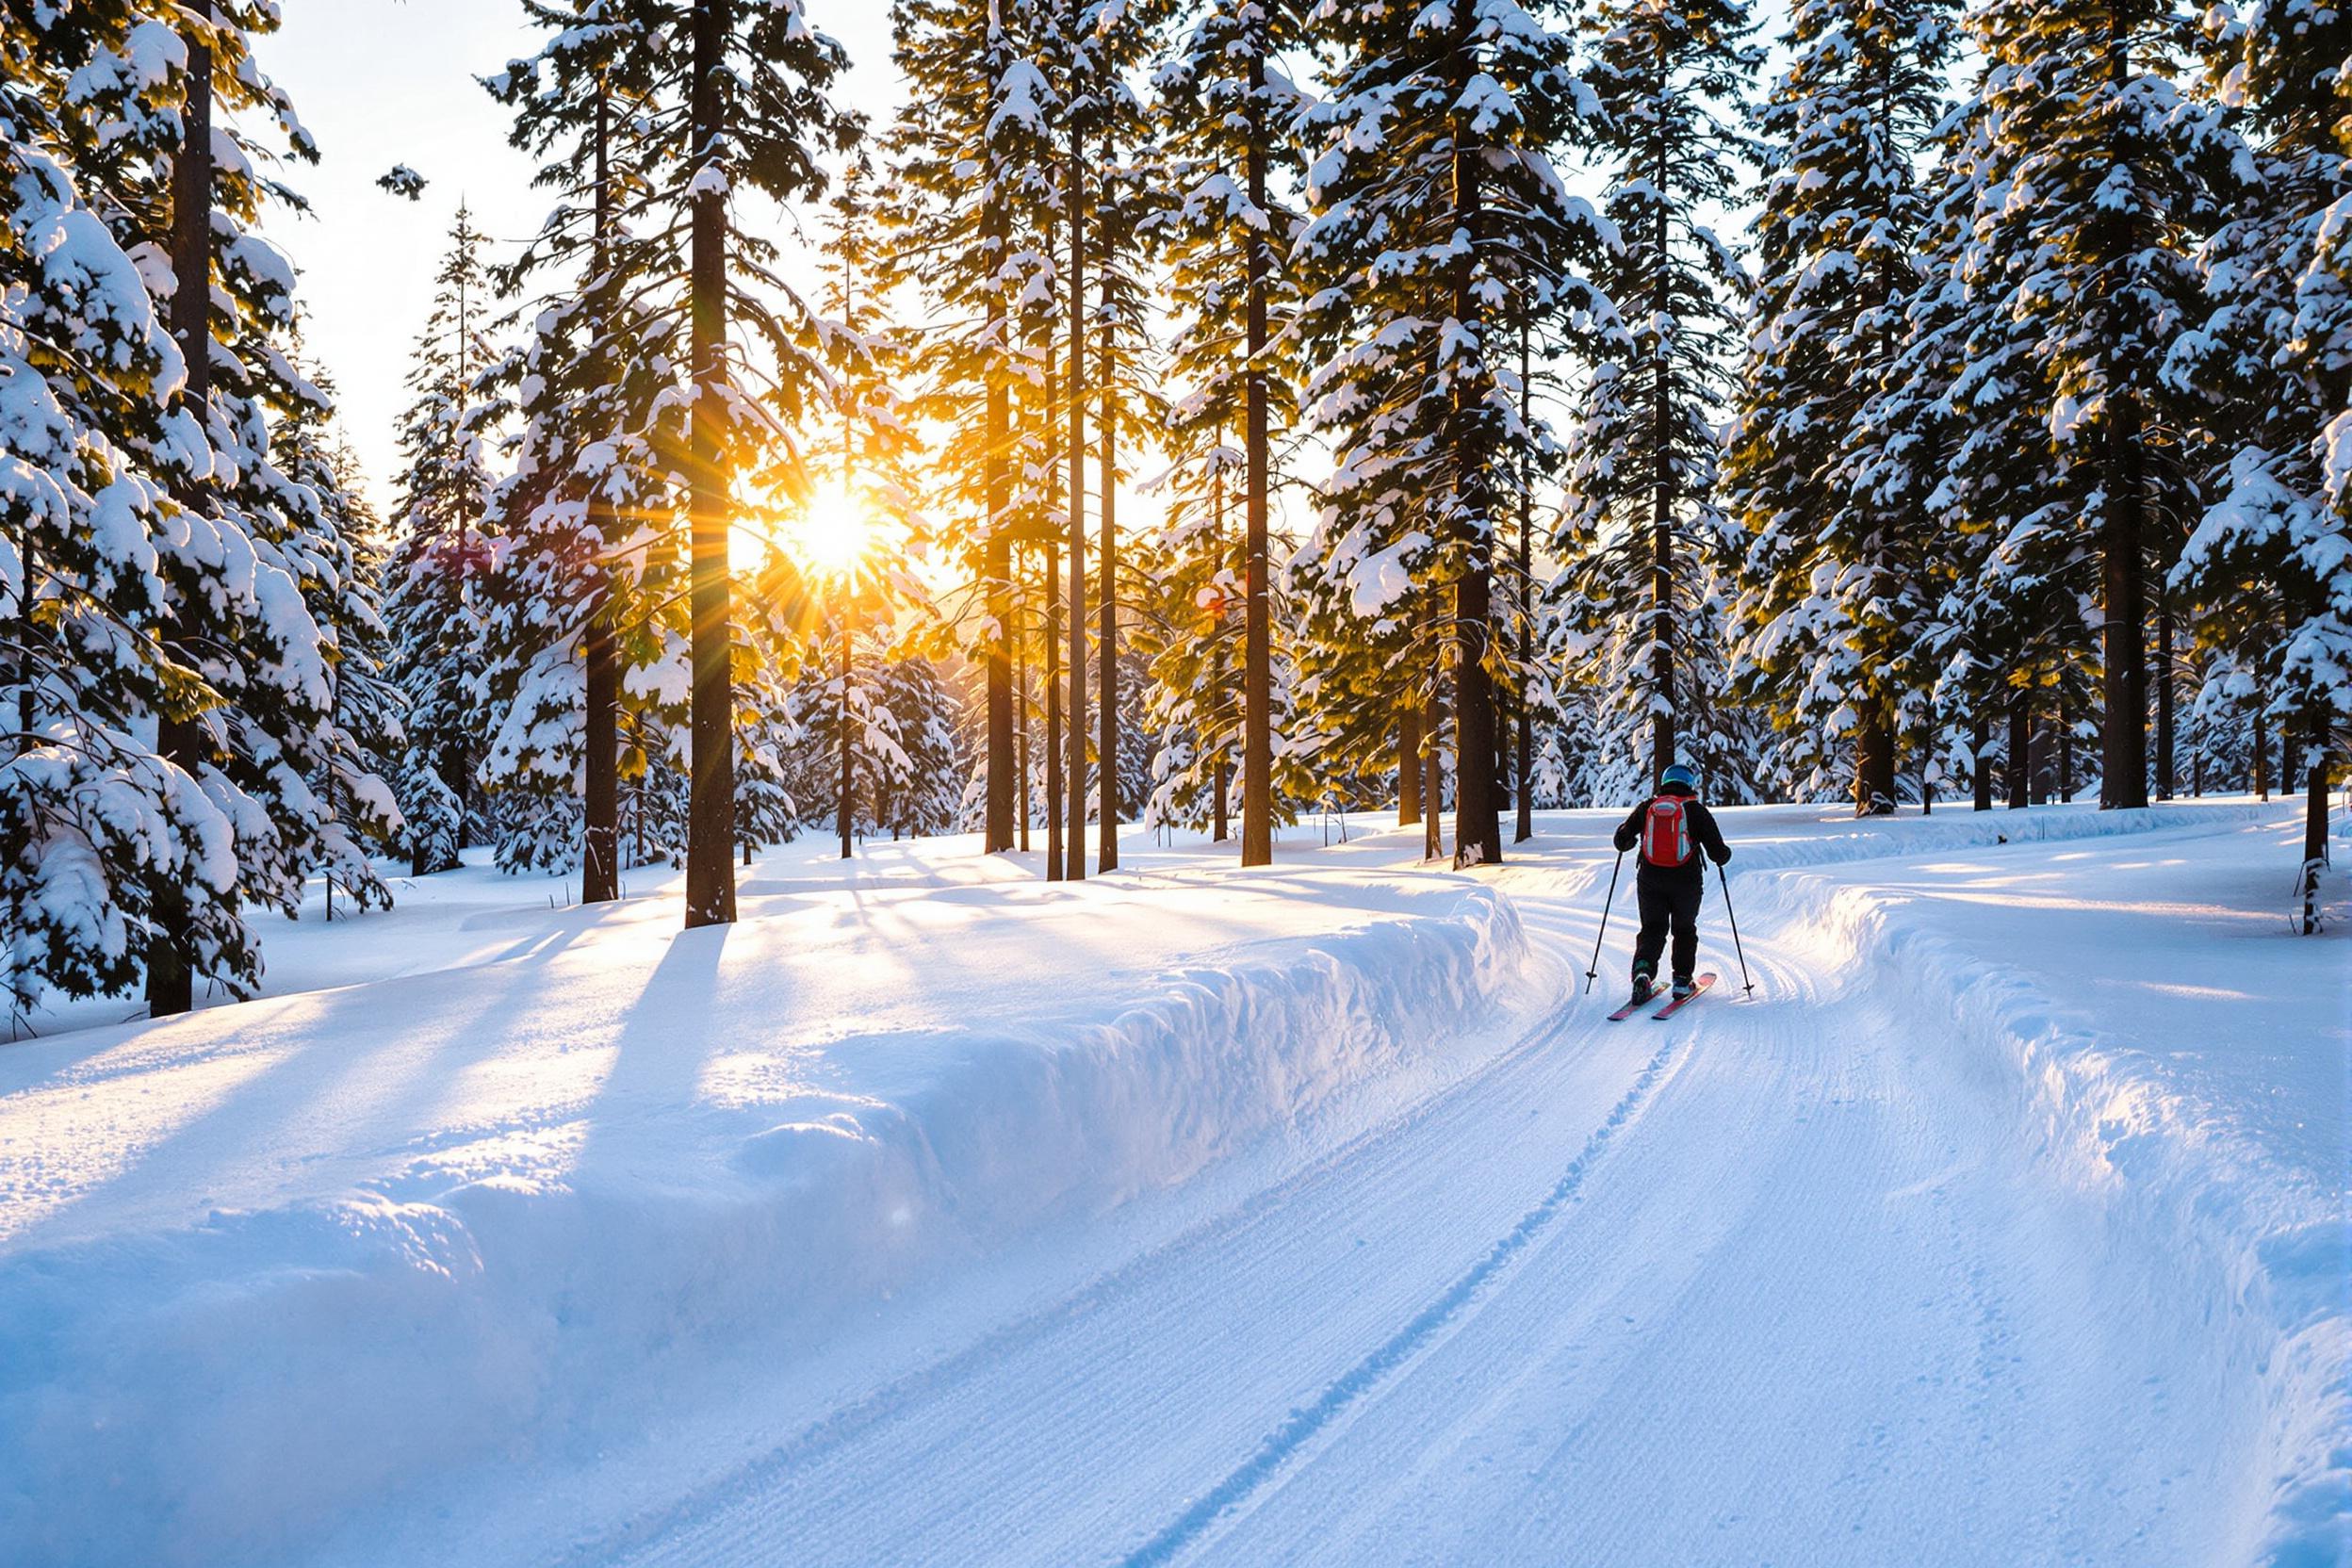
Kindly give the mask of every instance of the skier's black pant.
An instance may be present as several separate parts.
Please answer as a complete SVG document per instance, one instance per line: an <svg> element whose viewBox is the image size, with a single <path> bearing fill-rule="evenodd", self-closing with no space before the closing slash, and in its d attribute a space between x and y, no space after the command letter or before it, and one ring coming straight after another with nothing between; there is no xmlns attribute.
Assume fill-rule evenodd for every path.
<svg viewBox="0 0 2352 1568"><path fill-rule="evenodd" d="M1641 925L1635 947L1633 972L1658 977L1657 963L1666 946L1671 923L1673 941L1673 976L1678 980L1690 979L1695 963L1697 944L1697 919L1706 883L1697 877L1656 878L1644 876L1636 879Z"/></svg>

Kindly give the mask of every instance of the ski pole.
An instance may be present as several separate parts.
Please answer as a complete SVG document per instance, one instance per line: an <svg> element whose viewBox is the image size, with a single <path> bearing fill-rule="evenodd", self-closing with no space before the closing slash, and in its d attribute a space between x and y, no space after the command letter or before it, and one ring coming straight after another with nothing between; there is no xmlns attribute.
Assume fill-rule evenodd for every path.
<svg viewBox="0 0 2352 1568"><path fill-rule="evenodd" d="M1718 861L1719 881L1723 893L1727 916L1735 941L1735 950L1739 959L1743 984L1743 994L1751 999L1755 988L1748 976L1737 924L1736 915L1728 890L1727 874L1723 871L1723 865Z"/></svg>
<svg viewBox="0 0 2352 1568"><path fill-rule="evenodd" d="M1597 978L1597 964L1606 932L1606 926L1622 866L1625 852L1620 850L1613 869L1608 896L1605 901L1600 928L1597 933L1593 957L1588 970L1586 993L1589 993Z"/></svg>

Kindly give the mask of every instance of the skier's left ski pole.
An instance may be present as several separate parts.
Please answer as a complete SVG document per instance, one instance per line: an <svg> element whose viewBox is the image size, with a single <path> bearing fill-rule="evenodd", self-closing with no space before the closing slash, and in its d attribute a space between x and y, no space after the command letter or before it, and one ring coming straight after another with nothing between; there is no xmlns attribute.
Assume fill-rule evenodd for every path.
<svg viewBox="0 0 2352 1568"><path fill-rule="evenodd" d="M1606 926L1622 866L1625 852L1621 850L1617 856L1604 908L1592 962L1588 970L1586 993L1590 992L1597 977L1597 964L1606 932Z"/></svg>
<svg viewBox="0 0 2352 1568"><path fill-rule="evenodd" d="M1735 941L1735 951L1739 958L1743 983L1743 994L1751 999L1755 987L1748 977L1737 924L1736 917L1728 889L1727 875L1723 871L1722 863L1718 862L1719 882L1723 893L1727 916Z"/></svg>

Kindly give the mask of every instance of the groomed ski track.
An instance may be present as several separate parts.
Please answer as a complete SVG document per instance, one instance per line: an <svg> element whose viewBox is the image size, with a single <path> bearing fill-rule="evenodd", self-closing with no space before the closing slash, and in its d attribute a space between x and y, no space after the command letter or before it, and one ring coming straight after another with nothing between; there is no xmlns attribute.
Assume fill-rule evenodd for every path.
<svg viewBox="0 0 2352 1568"><path fill-rule="evenodd" d="M1605 859L1545 846L1496 877L1518 904L1561 1004L1407 1109L1316 1149L1313 1129L1053 1249L1061 1282L1040 1290L1037 1257L1008 1259L906 1302L824 1359L745 1385L617 1452L480 1507L460 1559L660 1568L749 1564L1321 1564L2217 1563L2245 1560L2262 1529L2257 1400L2211 1352L2213 1298L2181 1286L2182 1261L2119 1233L2079 1195L2054 1189L2009 1069L1938 1035L1866 972L1826 972L1759 914L1742 924L1759 1001L1741 1003L1717 893L1705 910L1708 962L1732 980L1666 1024L1606 1024L1626 931L1614 924L1601 990L1578 995ZM398 1560L398 1539L332 1555L336 1560Z"/></svg>

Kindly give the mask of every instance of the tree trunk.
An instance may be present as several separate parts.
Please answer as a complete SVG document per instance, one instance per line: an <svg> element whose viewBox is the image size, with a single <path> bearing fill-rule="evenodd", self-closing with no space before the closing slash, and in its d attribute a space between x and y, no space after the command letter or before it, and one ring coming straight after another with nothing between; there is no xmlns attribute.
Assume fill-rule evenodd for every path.
<svg viewBox="0 0 2352 1568"><path fill-rule="evenodd" d="M1462 553L1462 573L1455 585L1453 641L1456 762L1455 865L1501 863L1503 854L1499 816L1494 803L1495 722L1493 684L1486 660L1492 629L1492 580L1494 529L1491 476L1486 459L1478 390L1458 379L1450 411L1449 456L1455 469L1455 526ZM1467 136L1457 133L1452 166L1456 229L1475 241L1481 223L1478 154ZM1456 270L1451 304L1454 319L1464 332L1482 307L1474 293L1474 262L1466 250Z"/></svg>
<svg viewBox="0 0 2352 1568"><path fill-rule="evenodd" d="M214 171L212 153L213 62L206 36L190 29L182 32L188 74L181 143L175 152L171 174L172 220L171 247L174 284L169 324L188 365L179 406L201 426L206 423L211 368L210 299L212 245L210 216ZM193 1006L192 918L186 891L174 877L157 877L149 887L152 931L147 946L145 995L151 1018L186 1012ZM192 775L198 768L199 731L190 721L171 712L158 712L157 745L166 763ZM161 631L167 645L179 632L168 611ZM182 495L181 503L197 510L204 503L201 494Z"/></svg>
<svg viewBox="0 0 2352 1568"><path fill-rule="evenodd" d="M1971 722L1971 766L1972 809L1986 812L1992 808L1993 780L1988 761L1989 743L1989 727L1983 704L1974 707Z"/></svg>
<svg viewBox="0 0 2352 1568"><path fill-rule="evenodd" d="M987 361L984 480L988 534L985 557L987 614L993 627L984 645L987 719L985 854L1011 850L1014 842L1014 802L1024 770L1016 755L1013 645L1015 641L1012 547L1007 514L1010 498L1006 457L1011 427L1010 393L1003 367ZM981 221L983 247L992 261L1001 260L1006 222L1002 189L991 184ZM1003 351L1006 319L1001 295L992 289L988 295L988 351L994 355ZM1025 821L1021 847L1026 850Z"/></svg>
<svg viewBox="0 0 2352 1568"><path fill-rule="evenodd" d="M2177 773L2176 749L2176 687L2174 614L2170 592L2160 578L2157 592L2157 651L2153 665L2156 683L2156 783L2158 799L2169 801L2175 794Z"/></svg>
<svg viewBox="0 0 2352 1568"><path fill-rule="evenodd" d="M2329 760L2328 710L2324 704L2314 704L2311 710L2310 737L2306 750L2308 769L2305 830L2303 854L2301 931L2309 936L2319 929L2318 897L2321 869L2328 859Z"/></svg>
<svg viewBox="0 0 2352 1568"><path fill-rule="evenodd" d="M1030 788L1029 745L1031 711L1034 705L1027 675L1025 640L1020 638L1017 631L1007 629L1013 639L1014 657L1017 662L1018 720L1013 747L1014 779L1019 805L1018 823L1018 848L1026 854L1031 849L1031 820L1033 806ZM1014 624L1009 620L1006 624L1009 629Z"/></svg>
<svg viewBox="0 0 2352 1568"><path fill-rule="evenodd" d="M1443 806L1442 733L1444 715L1438 685L1433 681L1425 701L1422 718L1421 794L1425 861L1437 859L1443 855L1442 813Z"/></svg>
<svg viewBox="0 0 2352 1568"><path fill-rule="evenodd" d="M1422 744L1420 711L1412 702L1399 705L1397 722L1398 825L1409 825L1420 822L1422 814L1420 752Z"/></svg>
<svg viewBox="0 0 2352 1568"><path fill-rule="evenodd" d="M1061 673L1059 669L1062 603L1056 587L1059 561L1058 545L1049 533L1044 548L1043 596L1046 608L1044 687L1046 692L1045 731L1046 880L1058 881L1064 877L1063 850L1064 840Z"/></svg>
<svg viewBox="0 0 2352 1568"><path fill-rule="evenodd" d="M584 904L610 901L618 897L618 718L620 696L619 662L607 570L601 561L590 564L591 585L583 640L585 680L583 728L583 840L581 897ZM595 245L593 269L599 280L608 272L612 219L609 157L611 94L600 77L596 99L595 158ZM601 549L610 547L612 514L598 484L587 511Z"/></svg>
<svg viewBox="0 0 2352 1568"><path fill-rule="evenodd" d="M1267 345L1267 249L1262 230L1251 228L1246 240L1245 444L1247 452L1246 557L1242 865L1266 865L1271 861L1270 619L1268 601L1268 407L1264 357ZM1252 54L1250 64L1250 133L1245 162L1249 199L1261 211L1266 203L1266 136L1261 121L1266 62L1262 54Z"/></svg>
<svg viewBox="0 0 2352 1568"><path fill-rule="evenodd" d="M734 801L731 657L731 587L727 553L729 483L722 468L723 351L727 324L724 195L715 186L694 196L690 244L692 368L695 383L690 470L692 663L691 725L692 767L687 849L685 924L690 928L734 922L736 906L731 847ZM694 14L693 144L697 160L709 159L725 135L719 84L725 72L729 0L698 0Z"/></svg>
<svg viewBox="0 0 2352 1568"><path fill-rule="evenodd" d="M1086 751L1087 724L1086 674L1085 440L1087 338L1084 294L1086 222L1082 138L1073 125L1064 184L1070 218L1069 265L1070 367L1068 389L1069 498L1068 538L1068 657L1069 706L1064 766L1068 806L1063 875L1068 880L1085 879L1085 833L1087 788Z"/></svg>
<svg viewBox="0 0 2352 1568"><path fill-rule="evenodd" d="M1514 697L1506 684L1494 683L1495 745L1493 760L1493 795L1498 821L1504 805L1510 798L1515 776L1511 752L1513 730L1511 710L1514 704ZM1488 638L1490 646L1498 645L1501 633L1498 621L1490 621Z"/></svg>
<svg viewBox="0 0 2352 1568"><path fill-rule="evenodd" d="M2020 689L2013 694L2009 709L2005 763L2007 777L2007 808L2011 809L2026 808L2029 805L2031 783L2031 697L2028 689Z"/></svg>
<svg viewBox="0 0 2352 1568"><path fill-rule="evenodd" d="M2252 750L2252 787L2259 801L2267 802L2270 797L2267 717L2265 709L2257 707L2254 716L2254 737Z"/></svg>
<svg viewBox="0 0 2352 1568"><path fill-rule="evenodd" d="M2100 805L2103 809L2139 808L2148 805L2147 699L2144 638L2145 587L2141 540L2145 501L2137 399L2127 396L2112 403L2107 429L2106 500L2102 532L2102 695L2104 703Z"/></svg>
<svg viewBox="0 0 2352 1568"><path fill-rule="evenodd" d="M1672 523L1674 474L1670 372L1662 341L1656 346L1653 369L1652 498L1652 673L1657 707L1653 716L1651 781L1654 789L1664 770L1675 762L1677 735L1673 705L1674 566ZM1673 314L1672 269L1669 265L1668 161L1666 139L1661 130L1655 139L1656 233L1653 237L1658 281L1654 308L1661 323Z"/></svg>
<svg viewBox="0 0 2352 1568"><path fill-rule="evenodd" d="M840 656L841 690L839 710L839 785L837 806L837 825L841 859L852 858L854 822L854 751L852 736L852 681L854 648L851 628L844 612Z"/></svg>
<svg viewBox="0 0 2352 1568"><path fill-rule="evenodd" d="M1524 444L1521 454L1519 525L1516 562L1521 682L1515 711L1517 734L1514 842L1525 842L1532 839L1532 712L1526 687L1527 672L1533 669L1533 629L1535 612L1531 569L1531 524L1533 480L1529 451ZM1531 328L1524 314L1520 325L1519 363L1522 427L1532 429Z"/></svg>
<svg viewBox="0 0 2352 1568"><path fill-rule="evenodd" d="M1100 669L1100 719L1098 742L1099 811L1098 871L1106 873L1118 868L1119 858L1119 734L1117 602L1116 460L1115 294L1106 244L1106 262L1102 270L1101 295L1102 315L1100 342L1100 411L1098 591L1100 605L1097 657ZM1104 206L1110 211L1112 192L1109 180L1110 150L1107 135L1104 145Z"/></svg>
<svg viewBox="0 0 2352 1568"><path fill-rule="evenodd" d="M1896 762L1893 728L1885 712L1874 710L1864 716L1856 730L1854 790L1855 817L1891 813L1895 809L1896 785Z"/></svg>
<svg viewBox="0 0 2352 1568"><path fill-rule="evenodd" d="M37 564L32 518L26 516L19 547L22 560L22 575L16 608L19 626L19 645L11 662L13 678L17 686L16 739L11 750L19 759L33 750L37 715L34 696L36 631Z"/></svg>

